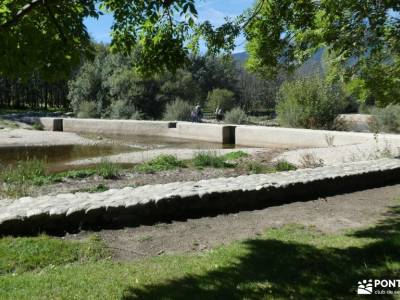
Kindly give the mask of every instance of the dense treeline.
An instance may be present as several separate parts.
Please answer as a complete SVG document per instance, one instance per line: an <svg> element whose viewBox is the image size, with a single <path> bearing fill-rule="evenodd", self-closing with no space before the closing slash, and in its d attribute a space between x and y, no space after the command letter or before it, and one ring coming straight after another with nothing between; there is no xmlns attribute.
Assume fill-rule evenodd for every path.
<svg viewBox="0 0 400 300"><path fill-rule="evenodd" d="M68 109L69 103L67 96L68 92L66 80L57 82L50 83L42 80L35 75L34 75L27 81L9 79L0 77L0 107L19 108L44 109L52 108L63 109Z"/></svg>
<svg viewBox="0 0 400 300"><path fill-rule="evenodd" d="M227 91L232 94L234 106L239 106L248 112L255 111L265 111L273 109L275 105L275 96L282 80L267 81L247 72L243 66L243 62L225 58L197 56L191 57L186 67L179 69L174 73L169 72L151 77L144 77L135 71L134 63L138 58L135 53L127 57L121 54L112 54L105 45L96 45L96 57L92 60L85 60L77 70L72 74L69 80L49 83L41 79L34 73L29 80L12 80L0 77L0 106L16 108L53 108L71 110L77 114L82 111L81 117L127 118L136 117L151 119L161 118L168 103L181 100L192 105L199 103L209 111L213 107L207 107L207 101L215 89Z"/></svg>

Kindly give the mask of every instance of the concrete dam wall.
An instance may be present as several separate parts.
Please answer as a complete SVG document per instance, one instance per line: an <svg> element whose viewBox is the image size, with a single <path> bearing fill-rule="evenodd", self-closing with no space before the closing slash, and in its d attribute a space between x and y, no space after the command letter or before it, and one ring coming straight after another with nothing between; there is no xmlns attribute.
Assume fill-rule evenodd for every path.
<svg viewBox="0 0 400 300"><path fill-rule="evenodd" d="M65 118L40 118L40 121L46 130L71 132L82 133L130 135L155 136L179 138L221 143L226 144L234 144L242 146L259 147L284 146L287 147L317 147L338 146L359 144L371 142L378 140L387 142L395 146L400 145L400 136L392 134L382 134L376 135L372 133L349 132L320 130L301 129L274 127L238 125L183 122L157 121L123 120L89 119Z"/></svg>

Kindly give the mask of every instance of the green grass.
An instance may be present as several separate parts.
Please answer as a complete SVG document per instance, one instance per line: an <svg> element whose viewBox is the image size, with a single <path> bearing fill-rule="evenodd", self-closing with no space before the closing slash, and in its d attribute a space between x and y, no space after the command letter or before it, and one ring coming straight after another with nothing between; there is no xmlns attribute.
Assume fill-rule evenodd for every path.
<svg viewBox="0 0 400 300"><path fill-rule="evenodd" d="M0 299L255 299L356 299L357 280L373 278L395 279L400 277L400 207L396 206L390 213L392 217L384 220L375 227L337 234L324 234L312 228L306 228L296 225L269 230L259 238L238 242L196 255L167 255L142 260L118 262L105 259L98 260L97 252L91 251L81 259L76 244L69 246L69 242L57 242L52 250L37 243L32 253L30 244L43 238L32 238L18 246L19 239L6 238L0 241L3 246L1 258L5 255L7 263L2 263L2 274L0 278ZM389 295L380 295L378 299L395 299ZM8 250L15 240L16 244ZM8 267L15 264L19 267ZM10 272L20 270L15 274Z"/></svg>
<svg viewBox="0 0 400 300"><path fill-rule="evenodd" d="M135 167L135 171L143 173L154 173L162 171L172 170L174 169L187 167L183 161L177 159L177 157L173 155L161 155L147 162L140 164Z"/></svg>
<svg viewBox="0 0 400 300"><path fill-rule="evenodd" d="M13 121L7 120L0 118L0 127L15 129L19 128L20 127L17 123Z"/></svg>
<svg viewBox="0 0 400 300"><path fill-rule="evenodd" d="M284 160L280 160L272 165L265 165L257 161L249 161L245 163L245 168L248 173L253 174L258 174L271 173L288 171L297 170L296 166Z"/></svg>
<svg viewBox="0 0 400 300"><path fill-rule="evenodd" d="M21 237L17 238L7 237L0 239L0 275L9 274L9 273L18 274L30 271L37 271L46 267L52 267L60 265L64 265L77 262L82 263L88 261L94 261L106 257L107 253L104 246L100 240L94 237L85 242L67 241L42 235L43 236L29 238L25 237Z"/></svg>
<svg viewBox="0 0 400 300"><path fill-rule="evenodd" d="M245 167L244 165L246 171L251 174L258 174L269 173L273 172L273 169L264 165L257 161L249 161L245 163Z"/></svg>
<svg viewBox="0 0 400 300"><path fill-rule="evenodd" d="M241 151L236 151L228 153L222 156L226 160L236 160L241 158L245 158L250 156L249 154L245 152L240 150Z"/></svg>
<svg viewBox="0 0 400 300"><path fill-rule="evenodd" d="M274 167L277 172L288 171L297 170L297 167L293 164L284 160L280 160L275 163Z"/></svg>
<svg viewBox="0 0 400 300"><path fill-rule="evenodd" d="M110 162L110 161L103 159L100 163L96 165L96 174L97 174L101 176L105 179L115 179L119 177L121 172L121 167L116 164Z"/></svg>
<svg viewBox="0 0 400 300"><path fill-rule="evenodd" d="M118 165L105 160L102 161L94 167L51 174L46 173L46 161L35 159L33 159L28 159L24 161L20 161L14 166L3 167L0 173L0 195L13 198L21 197L27 195L32 187L36 186L40 186L57 182L61 182L66 179L77 179L86 178L97 174L105 179L115 179L119 177L121 173L121 167Z"/></svg>
<svg viewBox="0 0 400 300"><path fill-rule="evenodd" d="M36 123L32 124L32 129L42 131L44 130L44 126L39 122L34 122Z"/></svg>
<svg viewBox="0 0 400 300"><path fill-rule="evenodd" d="M0 180L9 183L15 183L20 184L29 181L35 180L36 178L45 176L46 171L45 170L45 165L44 161L40 160L33 158L35 159L29 159L24 161L20 161L14 166L9 166L4 168L0 173Z"/></svg>
<svg viewBox="0 0 400 300"><path fill-rule="evenodd" d="M216 152L210 151L201 151L203 152L198 152L192 160L193 165L197 168L211 167L214 168L225 168L232 167L235 165L225 162L227 161L226 156L218 156Z"/></svg>
<svg viewBox="0 0 400 300"><path fill-rule="evenodd" d="M73 179L79 179L86 178L92 176L96 174L96 169L92 168L85 168L87 169L72 170L55 174L53 175L53 179L54 181L61 180L64 178Z"/></svg>
<svg viewBox="0 0 400 300"><path fill-rule="evenodd" d="M224 155L219 156L216 152L210 151L201 151L203 152L198 152L192 160L188 160L186 164L184 161L178 160L174 155L161 155L147 162L140 164L135 167L135 171L143 173L155 173L161 171L165 171L174 169L179 168L184 168L188 166L193 166L197 168L211 167L216 168L220 168L233 167L233 164L228 163L227 161L231 161L250 156L248 154L242 151L236 151L228 153Z"/></svg>

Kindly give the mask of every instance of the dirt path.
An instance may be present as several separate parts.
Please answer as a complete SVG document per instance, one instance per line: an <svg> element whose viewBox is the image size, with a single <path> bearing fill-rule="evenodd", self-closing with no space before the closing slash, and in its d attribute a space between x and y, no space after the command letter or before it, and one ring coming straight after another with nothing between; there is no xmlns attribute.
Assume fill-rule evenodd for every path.
<svg viewBox="0 0 400 300"><path fill-rule="evenodd" d="M399 205L400 191L400 184L330 197L306 202L295 202L290 204L268 208L261 210L197 219L190 219L184 222L173 222L169 224L157 224L153 226L142 226L135 228L127 228L119 230L103 230L98 233L112 251L115 259L120 260L134 259L159 255L161 254L201 252L237 240L252 238L264 232L267 228L280 226L295 223L315 227L324 232L334 232L347 229L368 226L373 224L383 218L391 206ZM82 239L92 232L82 232L78 234L66 236L67 239Z"/></svg>

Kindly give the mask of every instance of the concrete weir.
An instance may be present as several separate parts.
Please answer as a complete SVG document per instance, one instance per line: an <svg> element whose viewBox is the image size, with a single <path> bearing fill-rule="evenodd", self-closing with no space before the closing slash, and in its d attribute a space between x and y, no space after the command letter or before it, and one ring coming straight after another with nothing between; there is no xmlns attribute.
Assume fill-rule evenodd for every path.
<svg viewBox="0 0 400 300"><path fill-rule="evenodd" d="M123 226L132 226L176 219L181 219L256 209L319 197L384 185L396 182L400 179L400 160L392 159L382 159L373 161L356 162L327 167L269 174L249 175L230 178L220 178L195 182L178 182L167 184L152 185L135 188L112 189L102 193L86 193L64 194L53 196L27 197L11 202L0 203L0 235L34 234L40 232L62 233L83 229L113 228Z"/></svg>
<svg viewBox="0 0 400 300"><path fill-rule="evenodd" d="M132 135L150 136L171 137L176 138L189 139L227 144L235 144L235 130L236 126L232 125L224 125L204 123L179 122L161 121L124 120L90 119L63 118L40 118L40 121L46 130L82 133Z"/></svg>
<svg viewBox="0 0 400 300"><path fill-rule="evenodd" d="M234 144L242 146L257 147L269 147L273 146L286 147L322 147L351 145L375 142L379 141L389 143L394 146L400 146L400 135L388 134L379 134L378 136L372 133L349 132L272 127L223 124L198 123L184 122L156 121L126 120L87 119L66 118L40 118L40 121L46 130L82 133L131 135L154 136L180 138L227 144Z"/></svg>

